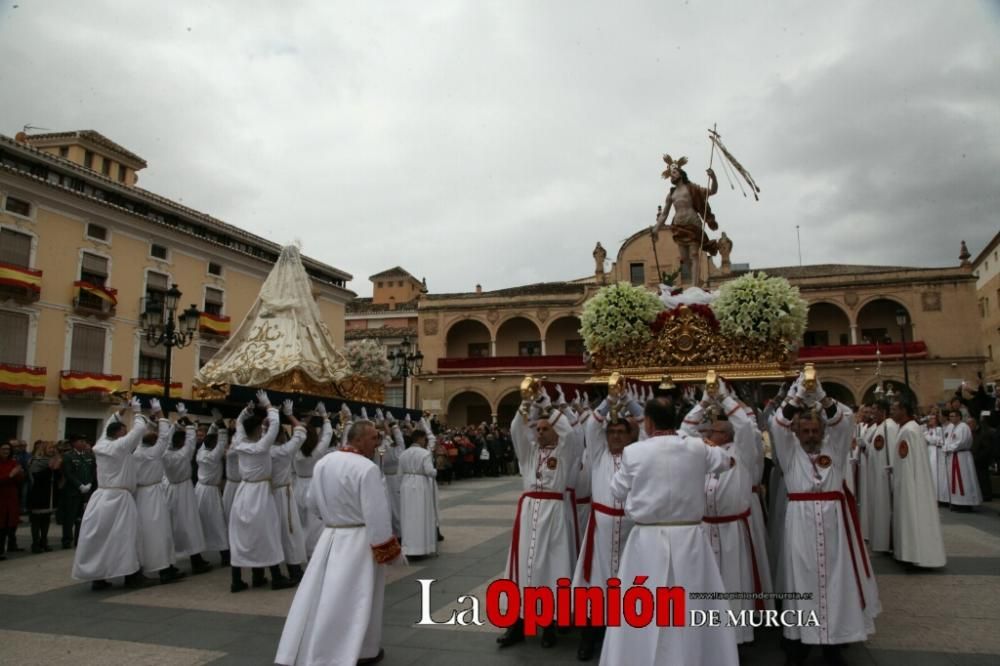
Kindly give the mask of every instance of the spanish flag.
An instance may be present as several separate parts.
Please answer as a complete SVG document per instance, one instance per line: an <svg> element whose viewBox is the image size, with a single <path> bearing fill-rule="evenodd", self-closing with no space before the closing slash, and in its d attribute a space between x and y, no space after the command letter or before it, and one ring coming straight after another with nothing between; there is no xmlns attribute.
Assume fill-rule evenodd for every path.
<svg viewBox="0 0 1000 666"><path fill-rule="evenodd" d="M112 288L97 285L84 281L75 281L74 286L88 293L98 297L108 302L112 305L117 305L117 290Z"/></svg>
<svg viewBox="0 0 1000 666"><path fill-rule="evenodd" d="M38 292L41 288L42 271L0 262L0 285L4 285L29 289Z"/></svg>
<svg viewBox="0 0 1000 666"><path fill-rule="evenodd" d="M162 380L158 380L146 378L133 378L131 382L132 392L144 395L159 396L163 396L163 384ZM171 382L170 389L172 395L177 395L181 391L183 386L181 382Z"/></svg>
<svg viewBox="0 0 1000 666"><path fill-rule="evenodd" d="M0 390L9 391L19 391L40 394L44 393L47 374L46 368L37 368L7 364L0 364Z"/></svg>
<svg viewBox="0 0 1000 666"><path fill-rule="evenodd" d="M199 327L202 332L223 337L229 337L231 328L230 317L222 315L215 315L207 313L201 313L199 323Z"/></svg>
<svg viewBox="0 0 1000 666"><path fill-rule="evenodd" d="M61 374L60 385L60 393L67 395L89 392L111 393L119 390L123 378L119 375L106 375L95 373L65 371Z"/></svg>

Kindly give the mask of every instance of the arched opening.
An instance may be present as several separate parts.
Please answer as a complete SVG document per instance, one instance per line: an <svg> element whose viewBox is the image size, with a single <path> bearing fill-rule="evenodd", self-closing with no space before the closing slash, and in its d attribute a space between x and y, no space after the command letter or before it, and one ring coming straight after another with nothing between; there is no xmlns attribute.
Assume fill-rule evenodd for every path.
<svg viewBox="0 0 1000 666"><path fill-rule="evenodd" d="M805 347L851 345L850 322L848 315L839 307L830 303L819 302L809 305L808 312L807 328L803 338L803 346Z"/></svg>
<svg viewBox="0 0 1000 666"><path fill-rule="evenodd" d="M472 319L466 319L456 323L449 328L446 339L446 357L451 358L462 358L485 357L491 356L491 338L489 330L482 322Z"/></svg>
<svg viewBox="0 0 1000 666"><path fill-rule="evenodd" d="M906 342L913 342L912 327L912 321L906 308L901 304L893 300L881 298L872 301L863 306L858 314L858 325L862 342L885 344L901 342L901 329L897 321L897 312L902 311L906 316Z"/></svg>
<svg viewBox="0 0 1000 666"><path fill-rule="evenodd" d="M537 326L527 318L521 317L514 317L504 322L497 331L496 344L496 355L501 357L522 356L542 356L541 334Z"/></svg>
<svg viewBox="0 0 1000 666"><path fill-rule="evenodd" d="M447 415L447 426L452 427L462 427L468 425L477 425L484 422L490 423L492 419L492 413L490 405L486 398L480 394L472 391L463 391L452 397L448 404Z"/></svg>
<svg viewBox="0 0 1000 666"><path fill-rule="evenodd" d="M890 401L901 396L907 397L915 407L918 405L915 395L912 390L908 389L903 382L895 380L886 380L881 382L882 390L881 396L876 394L876 389L880 384L877 382L868 387L864 394L863 404L870 404L877 399L882 399Z"/></svg>
<svg viewBox="0 0 1000 666"><path fill-rule="evenodd" d="M520 390L514 390L501 398L497 408L497 421L500 427L508 428L517 413L521 403L521 397Z"/></svg>
<svg viewBox="0 0 1000 666"><path fill-rule="evenodd" d="M850 388L842 384L836 382L823 380L821 379L822 387L828 396L837 401L852 408L857 405L853 392Z"/></svg>
<svg viewBox="0 0 1000 666"><path fill-rule="evenodd" d="M582 336L580 332L581 324L580 319L575 316L565 316L554 320L548 327L545 338L546 343L545 350L547 355L583 356L584 348Z"/></svg>

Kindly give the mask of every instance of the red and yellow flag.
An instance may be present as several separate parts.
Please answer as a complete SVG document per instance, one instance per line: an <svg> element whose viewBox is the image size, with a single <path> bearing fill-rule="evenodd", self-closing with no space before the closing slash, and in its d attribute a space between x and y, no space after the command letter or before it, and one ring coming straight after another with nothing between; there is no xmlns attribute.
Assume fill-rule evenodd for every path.
<svg viewBox="0 0 1000 666"><path fill-rule="evenodd" d="M163 384L162 380L158 380L146 378L133 378L131 382L132 392L145 395L159 396L163 396ZM175 395L179 394L183 386L181 382L171 382L170 387L171 394Z"/></svg>
<svg viewBox="0 0 1000 666"><path fill-rule="evenodd" d="M8 364L0 364L0 390L9 391L20 391L40 394L44 393L47 374L46 368L38 368Z"/></svg>
<svg viewBox="0 0 1000 666"><path fill-rule="evenodd" d="M222 315L215 315L207 313L201 313L199 323L199 328L203 332L218 336L227 337L230 335L231 327L230 317Z"/></svg>
<svg viewBox="0 0 1000 666"><path fill-rule="evenodd" d="M119 390L123 378L119 375L106 375L95 373L65 371L61 374L60 383L60 393L68 395L89 392L111 393Z"/></svg>
<svg viewBox="0 0 1000 666"><path fill-rule="evenodd" d="M0 262L0 285L10 286L30 289L37 292L41 290L42 271Z"/></svg>
<svg viewBox="0 0 1000 666"><path fill-rule="evenodd" d="M75 281L74 286L85 292L98 297L108 302L112 305L117 305L117 290L112 288L97 285L84 281Z"/></svg>

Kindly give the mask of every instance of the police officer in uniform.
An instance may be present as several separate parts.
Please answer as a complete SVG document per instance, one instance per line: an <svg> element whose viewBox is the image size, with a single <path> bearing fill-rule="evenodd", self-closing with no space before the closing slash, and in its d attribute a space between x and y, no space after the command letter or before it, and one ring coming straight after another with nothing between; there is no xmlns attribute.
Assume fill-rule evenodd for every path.
<svg viewBox="0 0 1000 666"><path fill-rule="evenodd" d="M64 455L62 469L65 479L60 507L62 512L62 548L67 549L74 547L78 541L80 526L87 500L96 488L96 462L94 457L88 450L88 443L85 438L79 435L71 435L70 440L72 449Z"/></svg>

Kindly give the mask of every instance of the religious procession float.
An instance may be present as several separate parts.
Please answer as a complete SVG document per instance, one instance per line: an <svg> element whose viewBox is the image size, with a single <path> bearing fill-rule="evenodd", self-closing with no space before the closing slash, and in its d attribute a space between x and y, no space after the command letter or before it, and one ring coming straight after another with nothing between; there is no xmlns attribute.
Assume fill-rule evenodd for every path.
<svg viewBox="0 0 1000 666"><path fill-rule="evenodd" d="M419 412L382 406L385 384L390 378L390 365L383 348L374 341L361 341L349 344L342 350L335 345L328 327L322 319L297 247L286 245L261 289L256 301L237 331L196 376L193 383L193 398L218 406L240 408L252 399L257 390L264 389L275 398L292 400L297 411L309 411L321 400L333 412L346 403L353 413L364 407L369 413L375 408L393 412L400 420L410 411L411 416L419 418Z"/></svg>

